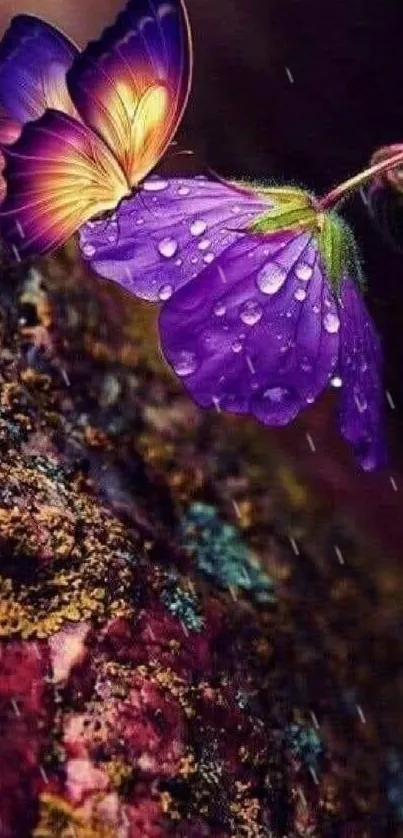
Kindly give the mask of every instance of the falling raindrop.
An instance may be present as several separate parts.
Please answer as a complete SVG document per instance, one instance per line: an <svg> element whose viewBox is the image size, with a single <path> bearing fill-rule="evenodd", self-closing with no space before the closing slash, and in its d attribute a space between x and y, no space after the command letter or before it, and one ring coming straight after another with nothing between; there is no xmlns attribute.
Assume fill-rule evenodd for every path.
<svg viewBox="0 0 403 838"><path fill-rule="evenodd" d="M178 355L176 360L173 363L173 367L178 376L184 377L190 375L195 372L198 366L197 359L195 353L186 351L183 351Z"/></svg>
<svg viewBox="0 0 403 838"><path fill-rule="evenodd" d="M172 295L173 291L173 289L172 285L168 284L163 284L159 290L158 295L159 299L162 301L168 300Z"/></svg>
<svg viewBox="0 0 403 838"><path fill-rule="evenodd" d="M334 334L338 332L340 327L340 321L337 315L331 312L327 312L325 316L323 322L325 330L330 334Z"/></svg>
<svg viewBox="0 0 403 838"><path fill-rule="evenodd" d="M263 310L259 304L253 300L248 300L242 307L240 313L240 317L242 321L245 325L252 326L259 322L263 314Z"/></svg>
<svg viewBox="0 0 403 838"><path fill-rule="evenodd" d="M178 244L176 240L170 237L166 237L158 245L158 250L161 255L166 258L172 258L176 253L178 249Z"/></svg>
<svg viewBox="0 0 403 838"><path fill-rule="evenodd" d="M207 228L207 224L202 220L198 219L193 222L190 226L190 231L192 235L196 237L204 234Z"/></svg>
<svg viewBox="0 0 403 838"><path fill-rule="evenodd" d="M275 294L283 285L287 277L287 272L277 264L269 262L258 273L256 281L258 287L262 293L270 295Z"/></svg>
<svg viewBox="0 0 403 838"><path fill-rule="evenodd" d="M143 188L145 191L149 191L153 192L165 190L169 184L167 181L160 179L151 179L146 180L143 184Z"/></svg>

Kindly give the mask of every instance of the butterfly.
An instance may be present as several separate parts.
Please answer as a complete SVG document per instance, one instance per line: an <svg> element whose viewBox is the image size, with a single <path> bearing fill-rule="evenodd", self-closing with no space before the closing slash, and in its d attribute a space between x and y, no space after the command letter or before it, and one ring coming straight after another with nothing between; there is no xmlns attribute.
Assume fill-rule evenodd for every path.
<svg viewBox="0 0 403 838"><path fill-rule="evenodd" d="M0 213L0 233L19 259L46 252L59 246L91 218L115 209L124 197L133 194L139 184L156 165L173 139L188 99L192 72L192 49L189 22L181 0L129 0L124 10L98 40L89 44L82 53L61 32L37 18L23 15L14 18L0 46L0 140L5 156L3 200Z"/></svg>

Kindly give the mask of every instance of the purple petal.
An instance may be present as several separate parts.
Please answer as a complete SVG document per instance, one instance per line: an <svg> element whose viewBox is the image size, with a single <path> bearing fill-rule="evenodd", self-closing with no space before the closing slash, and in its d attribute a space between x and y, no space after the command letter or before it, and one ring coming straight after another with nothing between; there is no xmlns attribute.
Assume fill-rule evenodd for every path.
<svg viewBox="0 0 403 838"><path fill-rule="evenodd" d="M386 451L382 417L384 400L381 374L382 366L382 356L379 337L358 290L352 280L345 278L341 290L341 331L339 371L343 385L340 391L340 422L342 435L353 447L355 455L363 469L369 471L382 467L386 461Z"/></svg>
<svg viewBox="0 0 403 838"><path fill-rule="evenodd" d="M179 178L167 180L153 176L145 181L140 192L121 203L116 214L106 220L91 222L82 227L80 233L80 248L97 273L120 284L138 297L152 301L165 300L196 276L226 248L238 238L239 234L230 230L243 228L256 216L268 210L270 204L265 200L239 192L230 186L204 178L183 179Z"/></svg>
<svg viewBox="0 0 403 838"><path fill-rule="evenodd" d="M266 425L286 425L308 404L313 402L329 381L338 358L340 321L336 304L321 272L316 245L310 234L283 232L269 237L246 235L225 250L219 258L192 282L185 286L163 307L160 318L161 343L166 358L198 404L204 407L214 406L234 412L251 413Z"/></svg>

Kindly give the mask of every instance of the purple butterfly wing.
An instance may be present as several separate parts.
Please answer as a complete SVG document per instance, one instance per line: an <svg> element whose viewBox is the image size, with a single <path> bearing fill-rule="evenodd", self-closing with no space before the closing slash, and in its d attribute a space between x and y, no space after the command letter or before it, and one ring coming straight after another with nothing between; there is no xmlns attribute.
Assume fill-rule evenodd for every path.
<svg viewBox="0 0 403 838"><path fill-rule="evenodd" d="M66 78L71 96L86 124L93 128L115 154L126 174L131 186L135 186L154 168L176 131L189 95L192 67L192 51L189 24L182 0L129 0L124 11L120 13L115 23L105 31L98 41L90 43L74 64Z"/></svg>
<svg viewBox="0 0 403 838"><path fill-rule="evenodd" d="M283 232L268 237L245 235L226 249L218 259L164 304L160 317L160 330L162 350L167 360L197 403L201 406L252 414L266 425L286 425L307 405L313 402L329 381L338 358L340 323L336 304L321 273L316 245L309 234Z"/></svg>
<svg viewBox="0 0 403 838"><path fill-rule="evenodd" d="M118 283L137 296L151 301L166 300L181 287L195 277L241 235L235 230L245 228L255 216L268 211L270 204L261 198L237 191L232 186L200 177L191 179L175 178L168 180L153 176L145 181L141 191L121 204L114 217L89 223L80 229L80 244L83 254L97 273Z"/></svg>
<svg viewBox="0 0 403 838"><path fill-rule="evenodd" d="M361 296L352 280L345 278L341 290L341 330L339 372L342 383L339 405L341 432L344 437L353 447L356 456L362 468L369 471L383 466L386 461L386 451L382 416L384 399L381 374L382 368L382 357L380 341L374 325L367 311Z"/></svg>
<svg viewBox="0 0 403 838"><path fill-rule="evenodd" d="M0 142L7 144L16 140L16 131L11 128L39 118L47 108L55 108L75 116L75 110L68 93L65 78L66 73L78 54L77 48L65 36L52 26L33 16L19 15L13 19L0 44L0 110L2 114L0 125Z"/></svg>

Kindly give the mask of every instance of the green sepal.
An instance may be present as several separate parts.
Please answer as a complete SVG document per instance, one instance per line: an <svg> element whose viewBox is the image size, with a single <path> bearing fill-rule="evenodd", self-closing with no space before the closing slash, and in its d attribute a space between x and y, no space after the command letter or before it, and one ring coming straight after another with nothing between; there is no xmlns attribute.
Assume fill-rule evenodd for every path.
<svg viewBox="0 0 403 838"><path fill-rule="evenodd" d="M343 277L347 275L357 281L363 291L365 290L365 281L362 269L360 256L354 235L349 226L335 212L323 213L321 226L317 236L318 248L326 275L333 290L338 294Z"/></svg>
<svg viewBox="0 0 403 838"><path fill-rule="evenodd" d="M267 211L254 220L247 228L251 233L273 233L281 230L299 228L309 229L314 228L317 220L317 213L313 205L311 196L302 189L291 187L265 187L261 186L255 189L262 197L273 200L274 205L269 207Z"/></svg>

